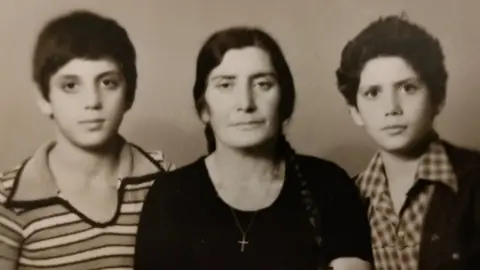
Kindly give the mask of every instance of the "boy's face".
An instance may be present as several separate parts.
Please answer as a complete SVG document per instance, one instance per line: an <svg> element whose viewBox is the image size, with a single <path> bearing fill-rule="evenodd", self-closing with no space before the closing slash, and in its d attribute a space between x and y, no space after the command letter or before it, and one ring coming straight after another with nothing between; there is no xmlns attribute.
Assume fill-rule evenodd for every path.
<svg viewBox="0 0 480 270"><path fill-rule="evenodd" d="M76 58L68 62L51 76L49 83L49 101L40 97L40 108L46 114L52 116L56 123L57 131L57 140L64 141L85 149L94 149L102 146L117 134L120 125L124 114L128 109L126 101L126 83L118 66L114 61L104 60L91 60Z"/></svg>
<svg viewBox="0 0 480 270"><path fill-rule="evenodd" d="M441 111L443 104L435 105L431 101L429 90L409 64L400 57L379 57L368 61L365 65L361 74L359 88L357 94L357 107L350 107L351 116L357 125L362 126L382 150L390 152L407 153L433 129L433 122L436 115Z"/></svg>

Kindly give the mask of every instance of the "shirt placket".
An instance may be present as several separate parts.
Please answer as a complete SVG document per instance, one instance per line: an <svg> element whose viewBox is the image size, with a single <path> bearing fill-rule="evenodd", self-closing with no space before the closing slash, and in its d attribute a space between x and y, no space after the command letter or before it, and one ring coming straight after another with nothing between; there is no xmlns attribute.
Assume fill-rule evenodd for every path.
<svg viewBox="0 0 480 270"><path fill-rule="evenodd" d="M383 179L382 184L378 186L376 200L374 203L377 214L381 215L381 219L388 222L388 226L384 227L384 230L381 234L386 236L388 249L391 253L389 257L395 259L389 262L384 262L383 264L396 269L413 269L408 265L404 265L401 260L402 256L405 256L404 249L408 247L407 242L412 236L414 232L410 231L411 227L415 226L407 226L409 221L404 218L412 214L411 203L415 203L415 198L409 199L405 201L402 212L398 216L394 209L393 202L389 194L386 179Z"/></svg>

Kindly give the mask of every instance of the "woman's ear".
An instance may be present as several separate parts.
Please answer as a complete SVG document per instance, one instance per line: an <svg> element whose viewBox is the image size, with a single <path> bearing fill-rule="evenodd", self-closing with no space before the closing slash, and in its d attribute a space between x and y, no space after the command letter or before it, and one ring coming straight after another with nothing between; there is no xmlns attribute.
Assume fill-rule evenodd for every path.
<svg viewBox="0 0 480 270"><path fill-rule="evenodd" d="M282 124L282 130L285 130L289 124L290 120L291 119L287 118L283 120L281 124Z"/></svg>
<svg viewBox="0 0 480 270"><path fill-rule="evenodd" d="M200 113L200 117L201 121L205 124L208 124L210 121L210 114L207 109L202 109Z"/></svg>
<svg viewBox="0 0 480 270"><path fill-rule="evenodd" d="M208 107L208 106L204 100L203 99L197 108L198 108L199 116L201 120L204 124L209 124L210 122L210 111Z"/></svg>

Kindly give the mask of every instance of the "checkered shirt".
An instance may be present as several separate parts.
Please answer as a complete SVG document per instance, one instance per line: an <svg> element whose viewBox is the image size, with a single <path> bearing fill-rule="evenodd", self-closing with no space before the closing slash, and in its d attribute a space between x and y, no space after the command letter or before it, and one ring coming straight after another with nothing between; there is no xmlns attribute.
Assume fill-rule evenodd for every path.
<svg viewBox="0 0 480 270"><path fill-rule="evenodd" d="M372 243L375 267L378 270L417 270L423 222L436 183L447 185L456 192L458 188L456 175L441 141L438 137L430 143L427 150L422 156L416 172L416 180L408 194L399 216L395 213L388 189L388 185L383 163L379 152L375 155L365 171L358 176L356 183L365 199L370 200L368 211L369 220L372 232Z"/></svg>

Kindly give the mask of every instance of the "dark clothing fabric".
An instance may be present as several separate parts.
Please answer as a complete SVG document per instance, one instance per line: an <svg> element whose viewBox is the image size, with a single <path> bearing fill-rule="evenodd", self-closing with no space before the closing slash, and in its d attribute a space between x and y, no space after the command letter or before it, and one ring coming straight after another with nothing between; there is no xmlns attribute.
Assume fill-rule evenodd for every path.
<svg viewBox="0 0 480 270"><path fill-rule="evenodd" d="M458 181L446 149L440 139L437 137L430 141L419 160L416 170L414 181L407 194L398 214L394 206L389 189L389 183L380 151L376 154L366 169L355 181L363 198L370 198L370 205L367 212L370 221L375 269L380 270L398 269L407 270L418 270L419 254L424 222L428 207L437 184L445 186L456 192L458 188Z"/></svg>
<svg viewBox="0 0 480 270"><path fill-rule="evenodd" d="M419 269L424 270L476 270L480 269L480 153L454 146L448 143L444 143L446 149L458 180L458 192L456 193L444 185L437 185L433 194L426 217L420 250Z"/></svg>
<svg viewBox="0 0 480 270"><path fill-rule="evenodd" d="M144 204L138 232L135 254L135 270L156 269L210 269L241 269L314 270L318 252L313 228L310 224L308 214L302 201L300 184L296 181L295 170L287 165L285 182L277 200L269 207L258 211L247 235L248 243L242 253L240 241L242 237L230 208L217 194L208 174L204 158L170 173L161 175L150 190ZM369 225L358 191L344 170L330 162L312 157L298 155L296 159L303 175L309 183L313 197L322 217L321 229L324 257L329 261L342 257L357 257L372 262ZM234 210L244 230L249 226L253 212Z"/></svg>
<svg viewBox="0 0 480 270"><path fill-rule="evenodd" d="M420 243L418 270L480 270L480 153L475 151L455 146L445 141L441 141L456 177L456 185L455 189L441 181L431 182L434 186L433 193L427 207L424 219ZM365 208L369 209L372 202L371 198L364 197Z"/></svg>

